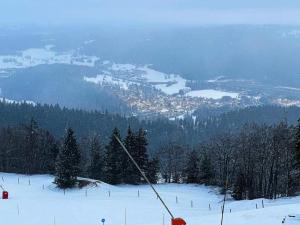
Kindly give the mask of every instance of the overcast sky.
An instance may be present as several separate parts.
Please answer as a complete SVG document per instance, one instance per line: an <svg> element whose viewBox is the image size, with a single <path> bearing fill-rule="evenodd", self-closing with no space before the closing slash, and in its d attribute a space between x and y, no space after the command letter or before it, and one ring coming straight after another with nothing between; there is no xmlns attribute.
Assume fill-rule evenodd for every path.
<svg viewBox="0 0 300 225"><path fill-rule="evenodd" d="M0 24L24 24L55 25L75 24L124 23L169 24L188 25L227 24L300 24L300 0L0 0Z"/></svg>

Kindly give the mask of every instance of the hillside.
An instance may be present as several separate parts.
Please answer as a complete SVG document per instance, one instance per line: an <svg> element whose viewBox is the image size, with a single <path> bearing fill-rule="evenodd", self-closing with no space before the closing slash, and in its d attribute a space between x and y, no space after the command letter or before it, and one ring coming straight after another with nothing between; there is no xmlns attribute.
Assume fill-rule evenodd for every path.
<svg viewBox="0 0 300 225"><path fill-rule="evenodd" d="M82 138L87 137L96 133L100 135L105 144L115 126L120 129L122 135L124 136L129 125L136 130L140 128L146 129L149 140L149 146L150 150L156 150L163 145L170 143L177 143L183 145L196 146L201 142L217 135L230 132L238 132L241 127L246 123L250 123L255 122L259 124L266 124L271 125L279 122L285 120L294 125L300 117L300 108L296 107L292 107L284 108L276 106L270 106L252 107L235 111L230 111L226 113L217 112L214 116L209 112L195 112L194 116L183 119L178 119L171 121L167 119L161 118L154 120L140 120L135 117L126 117L118 114L114 114L106 112L78 110L65 108L55 105L10 104L0 102L0 127L13 126L28 123L32 117L37 121L40 127L46 129L57 137L62 137L68 125L73 128L77 136Z"/></svg>
<svg viewBox="0 0 300 225"><path fill-rule="evenodd" d="M111 186L101 182L97 187L89 187L81 189L66 190L64 195L64 191L56 189L52 183L54 177L45 175L41 176L28 176L13 174L0 173L1 178L0 183L10 193L10 200L1 200L0 212L1 216L0 225L14 225L18 224L29 225L38 225L69 224L76 225L89 224L94 225L101 224L101 219L106 218L106 225L125 224L139 224L145 225L164 224L170 224L170 218L157 199L150 188L146 186ZM165 184L156 186L158 190L176 216L185 218L188 225L220 225L222 196L216 194L215 189L209 187L194 185L185 185ZM261 225L263 220L263 225L270 225L281 224L283 218L287 217L285 225L298 225L300 220L299 216L295 218L288 217L288 215L299 215L300 205L300 197L273 200L264 200L264 208L262 208L261 199L250 201L237 201L229 200L226 205L224 225ZM126 211L126 223L125 222L125 209ZM176 204L176 195L178 200ZM258 209L255 208L257 203ZM209 203L211 207L209 211Z"/></svg>
<svg viewBox="0 0 300 225"><path fill-rule="evenodd" d="M186 28L180 27L166 28L148 26L135 28L129 27L117 27L117 32L108 27L66 28L62 30L58 28L36 29L0 29L0 93L0 97L19 101L24 100L40 103L59 104L66 107L90 110L108 110L113 112L150 118L161 116L171 118L180 116L198 109L208 108L213 109L225 107L236 109L267 104L285 106L300 105L299 74L299 62L295 59L299 58L299 26L259 26L231 26ZM252 44L259 40L258 46Z"/></svg>

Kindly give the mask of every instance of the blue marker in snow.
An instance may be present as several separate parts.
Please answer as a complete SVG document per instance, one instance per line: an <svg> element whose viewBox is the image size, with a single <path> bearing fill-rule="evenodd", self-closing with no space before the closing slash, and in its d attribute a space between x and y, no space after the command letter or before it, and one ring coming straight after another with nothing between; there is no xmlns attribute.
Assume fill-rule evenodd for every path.
<svg viewBox="0 0 300 225"><path fill-rule="evenodd" d="M101 221L103 224L104 225L105 221L104 217Z"/></svg>

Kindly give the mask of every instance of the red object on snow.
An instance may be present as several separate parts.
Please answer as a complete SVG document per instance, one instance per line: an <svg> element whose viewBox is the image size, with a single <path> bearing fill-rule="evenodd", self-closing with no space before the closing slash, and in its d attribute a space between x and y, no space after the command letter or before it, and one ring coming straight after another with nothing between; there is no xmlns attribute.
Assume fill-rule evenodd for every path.
<svg viewBox="0 0 300 225"><path fill-rule="evenodd" d="M2 194L2 199L8 199L9 194L8 193L7 191L3 191Z"/></svg>
<svg viewBox="0 0 300 225"><path fill-rule="evenodd" d="M183 219L179 218L174 218L176 219L172 219L172 225L186 225L186 223Z"/></svg>

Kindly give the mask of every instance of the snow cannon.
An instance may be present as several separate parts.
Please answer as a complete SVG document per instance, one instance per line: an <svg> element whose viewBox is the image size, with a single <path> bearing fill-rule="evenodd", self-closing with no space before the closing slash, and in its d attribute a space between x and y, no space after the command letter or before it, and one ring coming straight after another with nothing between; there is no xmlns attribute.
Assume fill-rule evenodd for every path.
<svg viewBox="0 0 300 225"><path fill-rule="evenodd" d="M186 225L186 223L183 219L179 218L176 218L172 219L172 224L170 225Z"/></svg>
<svg viewBox="0 0 300 225"><path fill-rule="evenodd" d="M2 194L2 199L4 199L4 200L8 199L8 195L9 195L7 191L3 191Z"/></svg>

